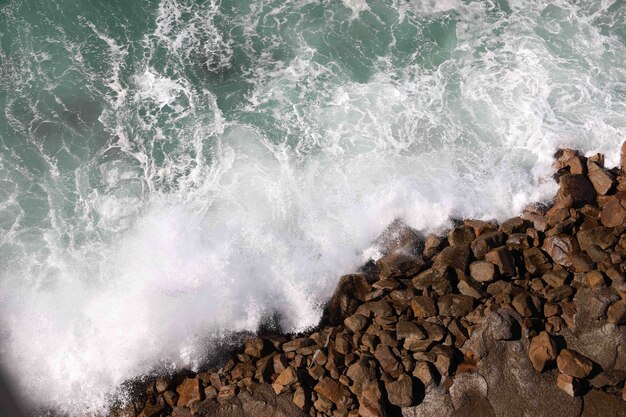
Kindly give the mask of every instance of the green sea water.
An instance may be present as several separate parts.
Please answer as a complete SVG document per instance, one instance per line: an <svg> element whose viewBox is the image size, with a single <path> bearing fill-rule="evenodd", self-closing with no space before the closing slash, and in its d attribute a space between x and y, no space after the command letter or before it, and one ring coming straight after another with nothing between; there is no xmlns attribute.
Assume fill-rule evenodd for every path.
<svg viewBox="0 0 626 417"><path fill-rule="evenodd" d="M518 213L527 203L549 198L556 188L550 177L551 155L561 145L607 154L608 164L617 163L617 150L626 136L626 7L625 1L297 0L281 1L101 0L3 0L0 8L0 355L28 402L74 415L105 410L123 382L158 369L198 365L210 354L212 344L239 330L254 331L265 317L280 311L286 331L296 331L315 325L338 276L379 255L373 239L398 217L419 230L439 230L453 217L503 218Z"/></svg>

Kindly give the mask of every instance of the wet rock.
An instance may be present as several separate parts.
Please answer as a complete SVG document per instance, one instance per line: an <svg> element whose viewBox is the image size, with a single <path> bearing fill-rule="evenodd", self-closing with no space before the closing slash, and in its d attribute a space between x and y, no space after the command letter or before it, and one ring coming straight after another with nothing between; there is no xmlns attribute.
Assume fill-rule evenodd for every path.
<svg viewBox="0 0 626 417"><path fill-rule="evenodd" d="M556 344L552 337L545 331L543 331L538 335L532 338L529 349L529 358L534 368L539 372L541 372L546 369L546 366L551 364L556 360L558 352Z"/></svg>
<svg viewBox="0 0 626 417"><path fill-rule="evenodd" d="M371 292L371 288L363 274L352 274L342 276L339 281L338 285L328 305L325 315L325 320L330 324L336 325L342 323L345 318L355 313L360 303L365 301L366 295Z"/></svg>
<svg viewBox="0 0 626 417"><path fill-rule="evenodd" d="M302 338L294 339L290 341L286 342L282 345L282 350L286 353L296 351L302 348L316 345L315 341L312 339L304 337L306 338Z"/></svg>
<svg viewBox="0 0 626 417"><path fill-rule="evenodd" d="M468 219L470 220L465 220L463 224L468 227L472 228L474 232L475 236L479 236L485 233L497 231L498 227L497 223L494 221L487 221Z"/></svg>
<svg viewBox="0 0 626 417"><path fill-rule="evenodd" d="M368 321L366 317L360 314L355 314L346 318L344 322L345 327L354 333L358 333L366 327L368 323Z"/></svg>
<svg viewBox="0 0 626 417"><path fill-rule="evenodd" d="M446 266L450 267L459 271L466 272L468 265L470 252L469 247L465 246L450 246L443 249L440 254L436 257L435 261L435 265L440 266Z"/></svg>
<svg viewBox="0 0 626 417"><path fill-rule="evenodd" d="M579 250L578 242L576 240L573 236L562 234L552 236L545 239L543 249L549 254L553 261L562 266L568 268L572 267L574 263L574 257L578 254Z"/></svg>
<svg viewBox="0 0 626 417"><path fill-rule="evenodd" d="M588 177L594 188L598 194L603 195L607 194L611 190L615 184L615 177L598 164L592 161L588 161L587 165L588 167Z"/></svg>
<svg viewBox="0 0 626 417"><path fill-rule="evenodd" d="M555 199L556 203L564 207L581 207L587 204L595 204L597 195L597 193L591 182L583 175L579 174L567 174L560 177L559 181L560 187Z"/></svg>
<svg viewBox="0 0 626 417"><path fill-rule="evenodd" d="M451 246L469 246L476 237L474 231L469 227L464 225L462 226L458 226L452 229L448 234L448 241Z"/></svg>
<svg viewBox="0 0 626 417"><path fill-rule="evenodd" d="M155 404L150 403L146 405L138 416L139 417L153 417L157 416L163 411L165 407L163 403L163 399Z"/></svg>
<svg viewBox="0 0 626 417"><path fill-rule="evenodd" d="M507 248L517 250L521 250L530 248L529 237L526 233L514 233L507 238L506 245Z"/></svg>
<svg viewBox="0 0 626 417"><path fill-rule="evenodd" d="M414 386L412 378L403 374L397 380L385 383L385 387L387 394L388 401L392 404L401 407L408 407L414 405Z"/></svg>
<svg viewBox="0 0 626 417"><path fill-rule="evenodd" d="M470 313L474 308L474 298L469 296L453 294L449 294L439 298L438 305L439 314L445 317L449 317L460 318Z"/></svg>
<svg viewBox="0 0 626 417"><path fill-rule="evenodd" d="M292 366L288 366L284 371L279 374L275 381L275 385L279 385L282 387L288 386L296 382L297 382L298 378L295 370Z"/></svg>
<svg viewBox="0 0 626 417"><path fill-rule="evenodd" d="M422 272L412 279L412 285L418 290L423 290L431 288L438 294L446 294L452 290L450 269L446 266L435 266Z"/></svg>
<svg viewBox="0 0 626 417"><path fill-rule="evenodd" d="M377 245L383 254L387 255L396 251L403 251L410 254L418 255L423 245L423 236L418 232L399 220L395 220L390 224L377 240Z"/></svg>
<svg viewBox="0 0 626 417"><path fill-rule="evenodd" d="M599 247L600 249L605 250L613 246L617 239L611 230L603 226L599 226L578 232L576 236L580 247L582 250L587 251L593 246Z"/></svg>
<svg viewBox="0 0 626 417"><path fill-rule="evenodd" d="M587 378L593 369L593 362L586 357L570 349L562 349L557 358L557 365L560 372L567 375L577 378Z"/></svg>
<svg viewBox="0 0 626 417"><path fill-rule="evenodd" d="M416 318L426 318L434 316L437 314L437 309L435 303L432 298L424 296L415 296L411 302L411 306L413 313Z"/></svg>
<svg viewBox="0 0 626 417"><path fill-rule="evenodd" d="M608 322L614 324L618 325L622 325L626 324L626 300L620 300L615 303L608 308L607 314L607 318Z"/></svg>
<svg viewBox="0 0 626 417"><path fill-rule="evenodd" d="M179 396L177 403L177 406L182 407L190 407L198 403L202 400L200 388L200 381L196 378L187 378L178 386L176 390Z"/></svg>
<svg viewBox="0 0 626 417"><path fill-rule="evenodd" d="M481 235L474 240L471 244L471 249L476 259L480 260L484 259L485 254L491 250L497 247L504 245L505 241L505 235L501 232L498 231L494 232L489 232Z"/></svg>
<svg viewBox="0 0 626 417"><path fill-rule="evenodd" d="M438 235L430 234L426 239L424 248L423 255L428 258L432 258L433 256L437 255L443 246L444 242L444 238Z"/></svg>
<svg viewBox="0 0 626 417"><path fill-rule="evenodd" d="M552 266L549 260L545 255L539 248L535 247L523 250L524 265L526 269L531 275L535 276L547 271L551 269Z"/></svg>
<svg viewBox="0 0 626 417"><path fill-rule="evenodd" d="M515 272L515 267L512 255L506 247L501 247L494 249L485 254L484 260L497 266L500 273L507 275L513 275Z"/></svg>
<svg viewBox="0 0 626 417"><path fill-rule="evenodd" d="M477 261L470 264L470 274L473 279L477 281L482 283L491 282L495 280L498 274L497 266L492 263L484 261Z"/></svg>
<svg viewBox="0 0 626 417"><path fill-rule="evenodd" d="M404 276L402 275L410 276L414 275L424 269L426 264L422 258L405 252L398 251L390 254L378 260L377 263L381 277L385 277Z"/></svg>

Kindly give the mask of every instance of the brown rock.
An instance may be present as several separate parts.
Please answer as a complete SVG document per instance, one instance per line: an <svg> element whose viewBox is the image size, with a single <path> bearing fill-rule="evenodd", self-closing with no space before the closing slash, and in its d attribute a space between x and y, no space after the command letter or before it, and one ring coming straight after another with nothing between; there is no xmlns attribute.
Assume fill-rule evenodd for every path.
<svg viewBox="0 0 626 417"><path fill-rule="evenodd" d="M403 372L401 364L388 347L381 344L376 347L374 355L383 370L394 378L398 378Z"/></svg>
<svg viewBox="0 0 626 417"><path fill-rule="evenodd" d="M617 325L622 325L626 324L626 300L620 300L615 303L608 308L607 315L608 322Z"/></svg>
<svg viewBox="0 0 626 417"><path fill-rule="evenodd" d="M607 194L612 187L614 186L615 182L615 177L598 164L592 161L588 161L588 177L592 184L598 194L603 195Z"/></svg>
<svg viewBox="0 0 626 417"><path fill-rule="evenodd" d="M358 396L359 396L363 388L364 384L368 381L377 379L376 368L374 364L363 358L361 358L353 364L348 367L346 374L352 382L351 391Z"/></svg>
<svg viewBox="0 0 626 417"><path fill-rule="evenodd" d="M165 407L162 399L155 404L149 403L144 407L142 411L138 416L139 417L154 417L158 415L163 411ZM134 416L134 412L132 415Z"/></svg>
<svg viewBox="0 0 626 417"><path fill-rule="evenodd" d="M601 222L604 226L609 227L616 227L622 225L626 222L626 209L622 206L620 201L617 197L611 196L607 200L604 204L601 214Z"/></svg>
<svg viewBox="0 0 626 417"><path fill-rule="evenodd" d="M316 345L315 341L312 339L304 337L306 338L302 338L294 339L290 341L286 342L282 345L282 350L286 353L295 351L302 348Z"/></svg>
<svg viewBox="0 0 626 417"><path fill-rule="evenodd" d="M578 243L573 236L562 234L557 234L559 235L552 236L545 239L543 248L556 263L567 268L574 266L574 257L579 253L579 248Z"/></svg>
<svg viewBox="0 0 626 417"><path fill-rule="evenodd" d="M458 226L449 231L448 235L448 239L450 246L469 246L476 237L474 231L469 227L464 225L462 226Z"/></svg>
<svg viewBox="0 0 626 417"><path fill-rule="evenodd" d="M426 257L431 258L437 254L440 250L444 243L444 239L440 236L433 234L427 236L425 241L423 255Z"/></svg>
<svg viewBox="0 0 626 417"><path fill-rule="evenodd" d="M432 298L424 296L415 296L411 302L411 306L413 313L416 318L426 318L434 316L437 314L436 306Z"/></svg>
<svg viewBox="0 0 626 417"><path fill-rule="evenodd" d="M474 298L465 295L449 294L439 298L438 303L439 314L446 317L460 318L470 313L474 308Z"/></svg>
<svg viewBox="0 0 626 417"><path fill-rule="evenodd" d="M397 325L396 330L396 334L398 339L404 341L403 344L404 349L409 350L415 350L422 345L421 341L427 338L427 334L415 323L410 321L404 320L400 320Z"/></svg>
<svg viewBox="0 0 626 417"><path fill-rule="evenodd" d="M481 235L474 240L471 244L471 249L474 255L477 259L482 260L487 252L497 247L504 245L505 241L505 235L501 232L497 231L495 232L489 232Z"/></svg>
<svg viewBox="0 0 626 417"><path fill-rule="evenodd" d="M306 395L304 390L302 387L298 387L295 391L292 400L296 406L297 406L301 409L304 409L306 404Z"/></svg>
<svg viewBox="0 0 626 417"><path fill-rule="evenodd" d="M473 279L479 282L490 282L494 280L497 276L498 272L495 265L492 263L484 261L477 261L470 264L470 274Z"/></svg>
<svg viewBox="0 0 626 417"><path fill-rule="evenodd" d="M593 364L591 360L584 356L570 349L562 349L557 358L557 364L559 371L564 374L577 378L586 378L591 372L593 368Z"/></svg>
<svg viewBox="0 0 626 417"><path fill-rule="evenodd" d="M499 225L494 221L490 221L474 220L470 219L464 221L464 225L472 228L474 232L475 236L479 236L485 233L489 232L493 232L497 230Z"/></svg>
<svg viewBox="0 0 626 417"><path fill-rule="evenodd" d="M562 390L572 397L578 396L580 393L580 384L578 380L572 376L560 373L557 377L556 385Z"/></svg>
<svg viewBox="0 0 626 417"><path fill-rule="evenodd" d="M508 237L506 243L506 247L510 249L521 250L530 248L529 237L526 233L514 233Z"/></svg>
<svg viewBox="0 0 626 417"><path fill-rule="evenodd" d="M467 269L469 261L469 256L470 252L469 247L465 246L450 246L443 249L440 254L436 257L435 261L435 265L440 266L447 266L460 271L465 272Z"/></svg>
<svg viewBox="0 0 626 417"><path fill-rule="evenodd" d="M315 385L314 391L322 395L339 407L343 407L348 405L351 401L351 396L350 392L348 388L336 381L329 377L324 377L322 381Z"/></svg>
<svg viewBox="0 0 626 417"><path fill-rule="evenodd" d="M386 415L382 402L382 395L378 381L372 380L365 383L361 394L359 398L359 417L385 417Z"/></svg>
<svg viewBox="0 0 626 417"><path fill-rule="evenodd" d="M190 407L193 405L198 404L202 400L199 380L196 378L187 378L175 389L179 395L177 406L182 407Z"/></svg>
<svg viewBox="0 0 626 417"><path fill-rule="evenodd" d="M540 334L532 338L529 349L529 357L533 366L538 372L542 372L546 367L548 365L556 360L558 352L556 344L550 335L546 331L542 331Z"/></svg>
<svg viewBox="0 0 626 417"><path fill-rule="evenodd" d="M580 247L584 251L588 252L591 246L596 246L603 250L605 250L613 246L617 239L610 229L600 226L580 231L576 236Z"/></svg>
<svg viewBox="0 0 626 417"><path fill-rule="evenodd" d="M585 273L585 283L588 288L599 288L606 287L606 282L603 273L599 271L596 270Z"/></svg>
<svg viewBox="0 0 626 417"><path fill-rule="evenodd" d="M381 235L377 240L377 244L383 254L389 254L398 251L403 251L409 253L418 253L423 238L419 233L400 220L394 220Z"/></svg>
<svg viewBox="0 0 626 417"><path fill-rule="evenodd" d="M452 288L451 281L451 274L449 268L446 266L435 266L418 274L412 281L414 287L419 290L424 290L431 287L437 294L444 294L450 292Z"/></svg>
<svg viewBox="0 0 626 417"><path fill-rule="evenodd" d="M499 270L502 274L509 275L513 275L515 272L515 268L513 258L511 254L506 247L500 247L495 249L494 249L485 254L485 261L489 262L497 266Z"/></svg>
<svg viewBox="0 0 626 417"><path fill-rule="evenodd" d="M296 382L297 382L298 378L295 370L292 366L288 366L284 371L280 373L280 374L274 382L276 384L283 386L288 386Z"/></svg>
<svg viewBox="0 0 626 417"><path fill-rule="evenodd" d="M266 343L263 339L259 338L254 338L244 342L244 353L248 355L253 358L260 358L270 353L271 349L271 343Z"/></svg>
<svg viewBox="0 0 626 417"><path fill-rule="evenodd" d="M514 297L512 301L512 305L519 314L524 317L536 317L540 309L540 303L537 298L532 296L526 292L521 292Z"/></svg>
<svg viewBox="0 0 626 417"><path fill-rule="evenodd" d="M396 251L378 260L377 264L379 268L380 275L383 277L390 277L402 275L412 276L424 269L425 263L423 259L414 255L400 251Z"/></svg>
<svg viewBox="0 0 626 417"><path fill-rule="evenodd" d="M426 386L427 386L436 382L437 378L434 368L434 365L426 361L418 361L415 365L413 372L413 376L417 378Z"/></svg>
<svg viewBox="0 0 626 417"><path fill-rule="evenodd" d="M326 316L326 320L331 324L336 325L342 323L345 318L355 313L359 305L359 301L364 302L367 294L371 292L371 288L363 274L352 274L350 275L345 275L340 278L339 283L328 305Z"/></svg>
<svg viewBox="0 0 626 417"><path fill-rule="evenodd" d="M552 266L550 262L543 252L539 248L533 247L534 248L525 249L523 252L524 261L524 265L526 269L531 275L535 276L546 271L550 270Z"/></svg>
<svg viewBox="0 0 626 417"><path fill-rule="evenodd" d="M344 321L345 327L354 333L358 333L366 327L368 323L368 321L366 317L360 314L354 314L354 315L347 317Z"/></svg>
<svg viewBox="0 0 626 417"><path fill-rule="evenodd" d="M597 193L592 184L584 175L578 174L565 174L559 178L560 188L555 199L556 203L566 207L581 207L587 204L595 204Z"/></svg>
<svg viewBox="0 0 626 417"><path fill-rule="evenodd" d="M399 407L408 407L414 405L414 388L412 378L403 374L395 381L388 382L384 385L387 393L387 397L390 403Z"/></svg>
<svg viewBox="0 0 626 417"><path fill-rule="evenodd" d="M231 399L235 397L237 392L237 389L235 385L223 385L220 389L217 398L218 400L222 401Z"/></svg>

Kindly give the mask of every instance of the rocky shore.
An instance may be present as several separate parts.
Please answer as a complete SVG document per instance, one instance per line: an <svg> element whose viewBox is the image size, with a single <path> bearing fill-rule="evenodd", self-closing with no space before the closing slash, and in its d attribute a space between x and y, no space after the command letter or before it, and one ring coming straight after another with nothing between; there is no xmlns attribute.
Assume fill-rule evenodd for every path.
<svg viewBox="0 0 626 417"><path fill-rule="evenodd" d="M560 150L555 156L555 178L561 186L552 204L528 207L521 216L503 222L464 220L442 235L425 236L397 222L380 239L387 255L364 266L360 273L342 276L319 327L308 333L296 335L266 334L245 340L221 368L152 378L144 384L136 401L111 411L111 417L270 416L482 416L606 416L626 416L626 170L626 143L622 150L621 167L606 169L602 154L587 158L572 150Z"/></svg>

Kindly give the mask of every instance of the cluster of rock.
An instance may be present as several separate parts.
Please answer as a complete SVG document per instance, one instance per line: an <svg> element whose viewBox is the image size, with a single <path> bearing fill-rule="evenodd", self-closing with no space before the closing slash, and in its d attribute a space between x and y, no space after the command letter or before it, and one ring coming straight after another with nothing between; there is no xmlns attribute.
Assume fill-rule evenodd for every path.
<svg viewBox="0 0 626 417"><path fill-rule="evenodd" d="M304 335L272 335L248 339L219 370L151 379L141 400L111 414L145 417L296 415L343 417L347 416L424 415L505 416L626 415L626 280L626 168L605 169L602 155L587 158L569 149L556 154L557 179L561 187L551 207L531 206L520 216L501 223L466 219L445 234L424 236L395 223L381 241L388 254L364 267L364 273L342 276L320 327Z"/></svg>

